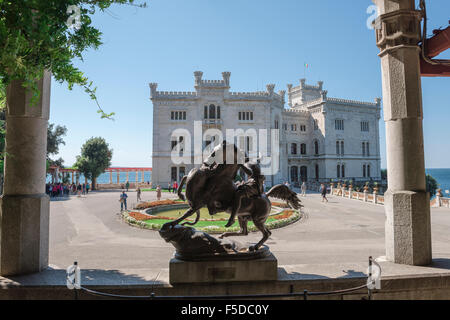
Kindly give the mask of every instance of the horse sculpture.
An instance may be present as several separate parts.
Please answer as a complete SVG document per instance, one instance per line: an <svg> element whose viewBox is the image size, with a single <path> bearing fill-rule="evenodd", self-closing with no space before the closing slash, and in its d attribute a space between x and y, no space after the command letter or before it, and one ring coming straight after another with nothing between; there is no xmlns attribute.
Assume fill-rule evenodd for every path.
<svg viewBox="0 0 450 320"><path fill-rule="evenodd" d="M235 145L228 146L225 142L215 148L214 151L200 169L193 169L181 182L178 191L179 199L186 200L181 190L186 182L186 196L190 207L182 217L167 224L165 228L176 225L197 212L197 217L194 223L185 223L193 226L199 221L201 208L206 206L212 216L220 211L237 215L241 230L237 233L225 233L220 236L222 238L232 236L244 236L248 234L247 223L251 220L264 236L257 244L248 248L252 251L258 250L272 234L265 225L271 211L271 204L269 197L278 198L284 200L294 209L299 209L301 205L296 193L292 191L285 185L274 186L266 195L263 191L254 196L242 197L241 188L234 183L239 169L243 169L247 174L261 182L264 178L260 172L259 165L249 165L246 157L246 165L238 164L243 155ZM226 159L226 153L233 149L234 163L219 164L213 169L214 158ZM238 200L240 205L235 205Z"/></svg>

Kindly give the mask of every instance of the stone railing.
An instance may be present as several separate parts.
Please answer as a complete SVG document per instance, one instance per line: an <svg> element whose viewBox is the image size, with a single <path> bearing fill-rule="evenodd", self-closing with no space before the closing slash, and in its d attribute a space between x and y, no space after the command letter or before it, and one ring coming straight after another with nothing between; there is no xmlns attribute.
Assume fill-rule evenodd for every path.
<svg viewBox="0 0 450 320"><path fill-rule="evenodd" d="M336 186L335 187L332 183L331 188L331 195L339 196L341 197L358 200L365 202L373 203L375 204L384 205L384 195L378 194L378 191L369 192L369 190L362 192L353 191L350 187ZM430 202L430 207L443 207L450 208L450 198L443 198L440 192L437 192L437 196Z"/></svg>
<svg viewBox="0 0 450 320"><path fill-rule="evenodd" d="M369 192L367 189L363 192L358 192L349 187L337 186L331 185L331 195L333 195L351 199L360 200L360 201L383 205L384 203L384 195L378 194L378 191Z"/></svg>

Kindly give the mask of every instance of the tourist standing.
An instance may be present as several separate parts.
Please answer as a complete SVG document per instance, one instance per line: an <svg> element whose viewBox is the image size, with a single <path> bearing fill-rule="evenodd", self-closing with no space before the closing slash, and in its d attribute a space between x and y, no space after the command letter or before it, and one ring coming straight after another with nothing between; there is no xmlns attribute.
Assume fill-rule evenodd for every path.
<svg viewBox="0 0 450 320"><path fill-rule="evenodd" d="M171 191L171 187L172 185L170 181L168 184L168 188L169 194Z"/></svg>
<svg viewBox="0 0 450 320"><path fill-rule="evenodd" d="M178 189L178 184L176 180L173 185L173 193L176 193Z"/></svg>
<svg viewBox="0 0 450 320"><path fill-rule="evenodd" d="M307 186L305 181L303 181L301 188L301 196L306 197Z"/></svg>
<svg viewBox="0 0 450 320"><path fill-rule="evenodd" d="M89 193L90 185L88 182L86 185L86 194L88 194Z"/></svg>
<svg viewBox="0 0 450 320"><path fill-rule="evenodd" d="M137 189L137 202L140 202L141 200L141 190L139 186Z"/></svg>
<svg viewBox="0 0 450 320"><path fill-rule="evenodd" d="M125 210L124 209L124 207L126 211L127 209L127 199L128 197L124 190L120 196L120 200L119 200L121 204L121 211Z"/></svg>
<svg viewBox="0 0 450 320"><path fill-rule="evenodd" d="M327 186L325 184L321 184L321 188L320 189L322 197L322 202L326 201L328 204L328 200L326 196L327 196Z"/></svg>
<svg viewBox="0 0 450 320"><path fill-rule="evenodd" d="M81 197L82 187L80 183L78 183L77 188L77 196L80 197Z"/></svg>
<svg viewBox="0 0 450 320"><path fill-rule="evenodd" d="M126 191L128 192L130 184L129 181L127 181L125 187L126 187Z"/></svg>
<svg viewBox="0 0 450 320"><path fill-rule="evenodd" d="M161 187L159 184L156 189L157 200L160 201L161 197Z"/></svg>

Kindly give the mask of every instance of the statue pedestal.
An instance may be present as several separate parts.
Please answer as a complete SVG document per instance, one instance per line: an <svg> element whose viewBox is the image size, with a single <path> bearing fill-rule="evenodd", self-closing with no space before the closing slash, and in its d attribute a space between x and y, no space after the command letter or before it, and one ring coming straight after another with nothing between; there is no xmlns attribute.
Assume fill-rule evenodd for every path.
<svg viewBox="0 0 450 320"><path fill-rule="evenodd" d="M266 257L258 259L249 260L213 261L185 261L174 258L170 261L169 274L169 280L172 285L192 283L209 283L232 282L267 281L277 280L277 260L273 254L269 253Z"/></svg>

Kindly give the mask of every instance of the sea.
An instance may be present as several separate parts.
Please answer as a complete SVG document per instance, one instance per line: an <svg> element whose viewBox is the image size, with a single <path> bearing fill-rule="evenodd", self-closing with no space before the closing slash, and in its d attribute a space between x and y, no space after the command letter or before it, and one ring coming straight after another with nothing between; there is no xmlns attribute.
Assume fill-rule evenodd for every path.
<svg viewBox="0 0 450 320"><path fill-rule="evenodd" d="M426 169L426 173L430 175L436 179L442 192L445 198L446 197L450 197L450 168L446 168L448 169Z"/></svg>

